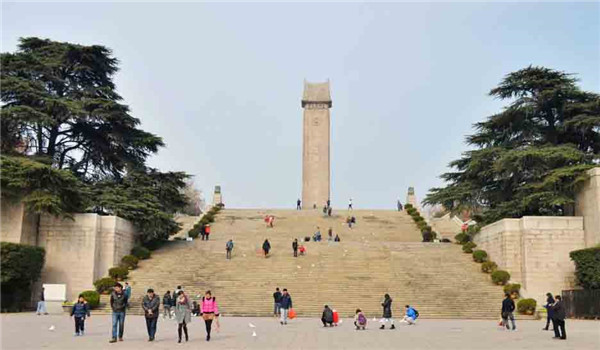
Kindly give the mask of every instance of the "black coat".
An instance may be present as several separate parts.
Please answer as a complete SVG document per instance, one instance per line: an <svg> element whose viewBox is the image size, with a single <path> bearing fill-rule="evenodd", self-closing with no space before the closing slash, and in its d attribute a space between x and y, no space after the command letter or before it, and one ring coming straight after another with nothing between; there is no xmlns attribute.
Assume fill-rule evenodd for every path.
<svg viewBox="0 0 600 350"><path fill-rule="evenodd" d="M553 305L555 302L554 298L552 296L548 296L550 297L547 297L547 304L543 306L545 307L547 311L548 317L552 318L553 312Z"/></svg>
<svg viewBox="0 0 600 350"><path fill-rule="evenodd" d="M382 304L381 304L383 308L383 318L392 318L392 309L391 311L392 299L390 298L386 298Z"/></svg>
<svg viewBox="0 0 600 350"><path fill-rule="evenodd" d="M515 308L515 306L514 302L512 298L505 298L502 303L502 313L509 312L513 312Z"/></svg>
<svg viewBox="0 0 600 350"><path fill-rule="evenodd" d="M553 312L553 319L558 320L564 321L566 317L566 313L563 302L561 301L557 301L553 306L552 308Z"/></svg>
<svg viewBox="0 0 600 350"><path fill-rule="evenodd" d="M327 323L333 323L333 311L329 308L325 308L322 314L322 320Z"/></svg>
<svg viewBox="0 0 600 350"><path fill-rule="evenodd" d="M269 251L271 247L269 242L267 241L265 241L262 246L263 251L267 251L267 252Z"/></svg>
<svg viewBox="0 0 600 350"><path fill-rule="evenodd" d="M292 247L295 252L298 248L298 242L294 241L292 244Z"/></svg>

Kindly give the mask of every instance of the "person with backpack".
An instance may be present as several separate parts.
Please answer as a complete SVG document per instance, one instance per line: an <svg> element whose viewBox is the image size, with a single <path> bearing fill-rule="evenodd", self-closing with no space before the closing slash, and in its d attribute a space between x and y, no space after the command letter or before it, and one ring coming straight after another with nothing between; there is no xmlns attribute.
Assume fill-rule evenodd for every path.
<svg viewBox="0 0 600 350"><path fill-rule="evenodd" d="M394 321L392 317L392 301L393 301L389 294L385 294L384 299L382 303L383 311L382 319L380 321L381 324L380 329L385 329L385 324L389 321L391 325L390 329L395 329Z"/></svg>
<svg viewBox="0 0 600 350"><path fill-rule="evenodd" d="M514 317L513 312L515 309L515 304L509 293L505 293L505 298L502 303L502 308L501 313L503 326L505 326L507 330L510 330L508 322L510 318L512 325L512 331L516 330L515 320Z"/></svg>
<svg viewBox="0 0 600 350"><path fill-rule="evenodd" d="M210 341L211 336L212 324L213 320L219 317L219 311L217 303L215 297L213 297L209 289L205 294L200 305L200 312L205 322L206 332L207 334L206 341Z"/></svg>
<svg viewBox="0 0 600 350"><path fill-rule="evenodd" d="M294 257L296 257L298 256L298 240L296 239L295 238L292 244L293 254Z"/></svg>
<svg viewBox="0 0 600 350"><path fill-rule="evenodd" d="M171 313L172 302L172 298L170 292L171 291L166 291L166 292L163 297L162 304L163 302L163 320L167 317L172 318Z"/></svg>
<svg viewBox="0 0 600 350"><path fill-rule="evenodd" d="M231 238L226 244L226 259L231 259L231 255L234 245L233 241Z"/></svg>
<svg viewBox="0 0 600 350"><path fill-rule="evenodd" d="M405 315L402 321L407 323L409 325L414 325L419 315L418 311L409 305L405 305Z"/></svg>
<svg viewBox="0 0 600 350"><path fill-rule="evenodd" d="M362 313L361 309L356 309L356 311L354 319L354 324L356 328L356 330L361 330L359 329L365 330L366 328L367 323L367 319L363 312Z"/></svg>
<svg viewBox="0 0 600 350"><path fill-rule="evenodd" d="M71 310L71 314L70 315L74 317L75 325L75 336L84 336L84 323L86 316L90 318L90 308L82 293L78 297L78 302L74 304Z"/></svg>
<svg viewBox="0 0 600 350"><path fill-rule="evenodd" d="M330 306L326 305L325 304L321 319L322 322L324 327L327 327L328 324L331 327L333 327L334 320L333 311L328 307Z"/></svg>

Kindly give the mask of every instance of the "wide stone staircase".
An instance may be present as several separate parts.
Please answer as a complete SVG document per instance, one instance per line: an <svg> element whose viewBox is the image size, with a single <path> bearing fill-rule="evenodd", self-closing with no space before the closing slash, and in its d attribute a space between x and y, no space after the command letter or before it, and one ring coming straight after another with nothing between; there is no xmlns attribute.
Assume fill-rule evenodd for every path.
<svg viewBox="0 0 600 350"><path fill-rule="evenodd" d="M370 317L380 317L382 296L388 292L394 300L393 307L394 317L403 315L403 305L409 304L417 308L423 318L498 318L503 295L502 288L492 284L488 275L480 272L480 265L472 261L470 254L464 254L458 245L447 243L421 243L421 235L409 216L403 212L375 210L335 211L332 217L327 217L317 210L240 210L226 209L219 213L212 227L210 241L172 241L154 252L151 259L141 261L138 268L130 273L129 281L133 292L131 312L141 313L141 300L147 288L153 288L160 296L180 285L196 300L208 289L215 295L223 315L271 316L273 307L272 294L276 287L287 288L292 296L294 308L300 316L320 316L323 305L328 304L343 316L353 315L356 308L361 308ZM319 225L324 240L320 242L301 242L307 247L307 255L293 258L291 244L293 239L312 235L316 230ZM266 237L271 242L272 250L268 259L261 256L261 246ZM233 259L225 260L225 243L231 237L234 241ZM327 231L330 226L342 241L337 243L327 241ZM267 228L263 219L268 213L275 216L274 228ZM344 223L348 215L356 217L357 224L351 229Z"/></svg>

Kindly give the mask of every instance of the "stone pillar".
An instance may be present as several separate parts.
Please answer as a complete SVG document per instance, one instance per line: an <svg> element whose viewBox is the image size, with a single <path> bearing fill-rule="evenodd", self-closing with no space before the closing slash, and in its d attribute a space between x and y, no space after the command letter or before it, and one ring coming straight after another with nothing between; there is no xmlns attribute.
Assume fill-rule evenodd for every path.
<svg viewBox="0 0 600 350"><path fill-rule="evenodd" d="M305 81L304 86L304 91L301 105L304 109L303 126L303 178L302 199L304 208L312 208L315 204L318 208L324 206L330 197L330 110L332 103L330 93L329 82L321 83L309 83Z"/></svg>
<svg viewBox="0 0 600 350"><path fill-rule="evenodd" d="M217 185L215 188L213 196L213 205L215 206L220 205L223 203L221 191L221 186Z"/></svg>
<svg viewBox="0 0 600 350"><path fill-rule="evenodd" d="M414 208L418 208L418 203L415 195L414 188L415 187L409 187L408 190L407 194L406 201L407 204L411 204Z"/></svg>
<svg viewBox="0 0 600 350"><path fill-rule="evenodd" d="M592 247L600 243L600 166L587 171L588 178L582 187L578 192L576 196L575 215L578 216L583 216L584 220L585 242L586 247Z"/></svg>

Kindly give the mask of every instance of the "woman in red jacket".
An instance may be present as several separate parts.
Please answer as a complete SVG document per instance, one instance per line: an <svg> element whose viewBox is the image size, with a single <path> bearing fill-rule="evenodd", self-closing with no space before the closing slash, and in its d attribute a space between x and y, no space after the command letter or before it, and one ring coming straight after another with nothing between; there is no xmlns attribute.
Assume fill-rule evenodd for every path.
<svg viewBox="0 0 600 350"><path fill-rule="evenodd" d="M215 318L219 316L219 312L218 307L216 300L212 295L210 290L206 291L205 295L202 299L201 305L201 314L205 322L206 329L207 335L206 340L210 342L210 336L212 327L212 323Z"/></svg>

